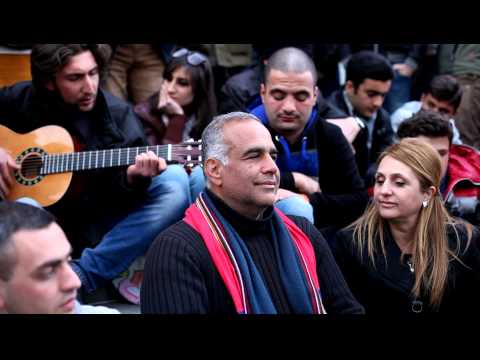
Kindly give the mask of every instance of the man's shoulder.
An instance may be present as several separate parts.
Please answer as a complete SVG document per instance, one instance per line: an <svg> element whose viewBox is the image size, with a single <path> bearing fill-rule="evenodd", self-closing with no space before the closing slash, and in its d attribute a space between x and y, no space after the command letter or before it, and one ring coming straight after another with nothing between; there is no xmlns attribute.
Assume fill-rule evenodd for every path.
<svg viewBox="0 0 480 360"><path fill-rule="evenodd" d="M243 89L244 88L251 89L255 87L255 83L257 82L259 83L261 79L261 72L260 67L256 66L247 68L240 72L234 75L226 81L225 85L226 87ZM260 88L256 88L258 92Z"/></svg>
<svg viewBox="0 0 480 360"><path fill-rule="evenodd" d="M116 309L103 306L101 306L83 305L77 302L76 301L75 310L75 314L91 314L89 315L96 314L120 314L120 312Z"/></svg>
<svg viewBox="0 0 480 360"><path fill-rule="evenodd" d="M339 108L343 108L345 106L345 102L343 98L343 91L341 90L336 90L328 96L327 101L328 101Z"/></svg>
<svg viewBox="0 0 480 360"><path fill-rule="evenodd" d="M171 242L184 242L192 246L196 247L201 239L201 237L199 233L183 220L181 220L176 223L170 226L160 233L155 240L154 243L157 247L160 243Z"/></svg>
<svg viewBox="0 0 480 360"><path fill-rule="evenodd" d="M103 89L100 89L99 92L103 97L105 101L106 106L111 110L123 110L123 111L131 109L133 112L133 106L129 103L126 101L115 96L107 91Z"/></svg>

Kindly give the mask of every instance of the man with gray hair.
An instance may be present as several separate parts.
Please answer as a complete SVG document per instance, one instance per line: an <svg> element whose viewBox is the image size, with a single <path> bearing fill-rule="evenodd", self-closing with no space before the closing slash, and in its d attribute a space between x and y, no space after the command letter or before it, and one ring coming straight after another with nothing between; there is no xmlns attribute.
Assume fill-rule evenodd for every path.
<svg viewBox="0 0 480 360"><path fill-rule="evenodd" d="M161 233L150 248L146 258L144 278L141 291L141 313L232 313L242 314L313 313L362 313L363 309L352 296L333 258L326 241L310 222L301 217L287 216L273 206L276 200L279 183L279 170L275 162L278 153L268 131L254 115L237 112L216 117L207 127L202 134L204 171L207 181L207 188L187 210L184 219Z"/></svg>
<svg viewBox="0 0 480 360"><path fill-rule="evenodd" d="M325 101L319 102L320 95L317 85L317 73L313 62L307 54L296 48L285 48L277 51L269 58L265 71L264 81L261 85L260 92L263 104L251 110L267 128L275 145L279 152L276 162L281 172L280 190L279 197L282 201L277 205L285 212L290 213L290 201L295 198L295 193L303 194L314 209L314 222L317 227L328 229L324 234L329 234L327 241L337 229L347 225L361 215L366 206L368 198L363 181L360 176L351 147L339 127L330 123L326 119L345 117L343 113L335 115L335 109Z"/></svg>

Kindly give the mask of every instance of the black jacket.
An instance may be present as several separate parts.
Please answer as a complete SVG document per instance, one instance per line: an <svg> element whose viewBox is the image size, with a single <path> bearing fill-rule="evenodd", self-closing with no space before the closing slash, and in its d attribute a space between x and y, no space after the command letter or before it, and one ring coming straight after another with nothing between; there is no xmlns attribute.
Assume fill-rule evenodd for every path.
<svg viewBox="0 0 480 360"><path fill-rule="evenodd" d="M219 112L223 114L236 111L248 112L248 107L253 100L257 97L260 91L260 87L262 76L263 66L259 64L246 69L228 79L221 89L219 96Z"/></svg>
<svg viewBox="0 0 480 360"><path fill-rule="evenodd" d="M449 267L447 288L440 306L437 310L430 307L428 294L425 294L418 299L414 298L411 292L414 282L414 275L405 261L401 261L401 252L388 229L385 233L385 241L387 264L380 251L375 257L375 268L367 257L367 247L363 249L362 259L353 245L353 230L343 230L337 233L337 240L332 249L337 262L341 269L349 286L357 300L365 307L366 314L375 314L379 313L396 314L412 313L414 308L417 310L421 308L423 312L429 312L436 311L448 313L479 313L478 305L480 301L480 260L479 235L476 229L470 245L466 250L466 232L460 227L461 243L460 259L469 269L456 260L451 261ZM449 232L449 244L451 249L455 249L456 245L453 231Z"/></svg>
<svg viewBox="0 0 480 360"><path fill-rule="evenodd" d="M30 82L22 82L0 90L0 123L18 133L26 133L47 125L58 125L67 129L74 139L77 150L95 150L142 146L146 145L143 129L131 106L106 92L99 89L96 106L89 112L81 112L65 104L59 96L45 89L37 91ZM94 236L88 242L99 240L94 231L82 236L80 228L92 225L90 220L95 221L124 213L143 199L151 182L148 178L134 189L127 185L126 169L122 167L74 173L73 179L68 191L60 201L47 209L58 217L60 223L66 227L67 234L73 238Z"/></svg>
<svg viewBox="0 0 480 360"><path fill-rule="evenodd" d="M378 110L373 133L373 137L370 152L367 147L369 136L368 130L366 126L359 132L352 145L355 149L355 156L360 175L365 178L370 167L374 165L379 156L387 147L393 143L394 135L389 114L385 109L381 108ZM343 96L343 90L339 90L331 94L329 100L332 104L351 116L356 116L356 114L350 114L347 105Z"/></svg>
<svg viewBox="0 0 480 360"><path fill-rule="evenodd" d="M145 274L141 290L141 313L189 314L193 313L210 314L236 314L234 304L201 236L189 225L181 221L161 233L154 242L148 252L145 265ZM266 211L263 220L250 220L237 213L216 197L211 196L217 208L243 239L270 293L274 304L279 314L292 313L280 276L271 234L270 222L272 209ZM322 236L307 220L297 217L290 217L295 223L309 238L314 249L322 301L328 314L342 314L363 313L363 309L352 296L334 260L330 250Z"/></svg>

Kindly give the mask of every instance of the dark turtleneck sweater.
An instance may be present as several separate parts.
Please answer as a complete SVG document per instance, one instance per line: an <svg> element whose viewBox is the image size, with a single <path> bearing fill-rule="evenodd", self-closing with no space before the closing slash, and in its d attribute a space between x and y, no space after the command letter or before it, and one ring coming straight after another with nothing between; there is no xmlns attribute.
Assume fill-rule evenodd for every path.
<svg viewBox="0 0 480 360"><path fill-rule="evenodd" d="M141 313L182 314L189 313L212 314L216 313L231 314L236 313L233 301L224 284L200 235L184 221L180 221L160 234L153 243L147 255L141 293ZM279 314L290 314L292 310L280 278L269 226L274 208L267 209L261 220L251 220L239 214L227 206L223 201L207 190L218 210L235 229L246 245L264 281ZM363 313L363 309L352 295L346 284L344 279L335 262L328 246L321 234L306 219L290 216L296 225L308 236L314 248L317 264L317 271L324 305L328 313Z"/></svg>

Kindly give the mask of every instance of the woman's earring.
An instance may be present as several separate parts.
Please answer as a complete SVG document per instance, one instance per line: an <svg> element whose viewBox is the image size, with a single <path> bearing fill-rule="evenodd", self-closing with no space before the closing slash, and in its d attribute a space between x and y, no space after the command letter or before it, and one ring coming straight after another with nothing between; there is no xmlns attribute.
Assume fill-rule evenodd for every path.
<svg viewBox="0 0 480 360"><path fill-rule="evenodd" d="M422 203L423 208L426 208L428 205L428 200L424 200Z"/></svg>

